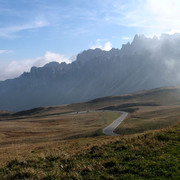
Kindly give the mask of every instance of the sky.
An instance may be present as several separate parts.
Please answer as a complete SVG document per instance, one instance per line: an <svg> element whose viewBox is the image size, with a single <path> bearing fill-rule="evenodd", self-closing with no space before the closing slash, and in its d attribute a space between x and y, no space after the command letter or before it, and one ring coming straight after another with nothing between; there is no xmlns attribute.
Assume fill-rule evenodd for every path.
<svg viewBox="0 0 180 180"><path fill-rule="evenodd" d="M89 49L100 48L107 51L113 47L116 48L121 48L122 45L132 41L135 34L143 34L148 37L159 36L163 33L173 34L179 32L180 32L180 0L0 0L0 81L5 79L17 77L25 71L28 72L32 66L40 67L49 62L54 61L70 63L75 59L76 55L84 50Z"/></svg>

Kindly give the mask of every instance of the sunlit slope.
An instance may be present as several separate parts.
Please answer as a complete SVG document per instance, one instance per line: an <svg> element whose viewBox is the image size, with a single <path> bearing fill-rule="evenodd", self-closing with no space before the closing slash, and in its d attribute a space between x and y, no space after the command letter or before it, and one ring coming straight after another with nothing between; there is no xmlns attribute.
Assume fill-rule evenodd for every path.
<svg viewBox="0 0 180 180"><path fill-rule="evenodd" d="M58 143L52 146L55 150L57 145L59 142L64 150L66 141L73 143L76 141L83 143L80 141L87 142L91 141L92 146L95 142L98 135L102 137L104 142L112 140L112 137L109 137L102 134L102 129L108 125L122 114L118 113L112 112L88 112L91 110L100 110L98 109L125 111L129 112L129 115L116 130L115 132L121 135L138 134L146 131L160 129L176 123L180 120L180 87L168 87L144 91L132 94L121 96L115 96L100 98L86 102L60 106L42 107L14 113L5 111L0 111L0 150L1 154L0 158L2 163L17 156L22 157L22 155L30 154L40 147L44 153L46 150L48 144L48 150L51 143ZM82 114L77 113L80 111L86 111L86 113ZM13 153L15 147L18 152ZM95 139L88 139L92 137L96 137ZM69 114L72 112L77 112L74 114Z"/></svg>

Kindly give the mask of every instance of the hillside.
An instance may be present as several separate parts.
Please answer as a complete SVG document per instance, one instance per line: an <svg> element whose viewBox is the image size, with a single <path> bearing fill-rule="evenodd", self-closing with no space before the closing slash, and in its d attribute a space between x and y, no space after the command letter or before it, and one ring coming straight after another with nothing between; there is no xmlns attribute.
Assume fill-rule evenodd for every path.
<svg viewBox="0 0 180 180"><path fill-rule="evenodd" d="M180 65L179 61L180 53L180 34L175 34L173 35L162 35L160 39L155 38L147 38L142 35L136 35L131 43L124 44L121 49L112 49L109 51L103 51L99 49L82 51L84 52L78 54L76 60L70 64L52 62L40 68L32 67L30 72L26 72L17 78L0 82L0 110L19 111L44 106L68 104L85 101L100 97L125 94L165 86L174 86L180 84L179 71Z"/></svg>
<svg viewBox="0 0 180 180"><path fill-rule="evenodd" d="M170 128L153 133L148 133L134 137L133 136L129 137L117 138L110 143L106 143L92 146L88 149L84 150L82 145L80 152L73 155L65 154L56 154L46 155L42 157L37 157L21 161L17 159L9 162L4 168L0 168L0 178L3 179L71 179L145 179L180 179L180 141L180 124L179 124ZM77 145L73 146L72 151Z"/></svg>
<svg viewBox="0 0 180 180"><path fill-rule="evenodd" d="M60 178L87 179L87 177L91 179L114 179L118 178L120 174L122 179L166 178L173 179L178 179L179 175L179 145L180 87L168 87L164 88L160 88L119 96L112 96L100 98L85 102L59 106L43 107L13 113L4 111L0 113L0 179L21 179L26 178L33 179L40 179L47 178L51 179ZM90 112L90 110L120 110L129 112L129 115L115 131L121 135L119 137L115 137L103 135L101 130L122 114L115 112ZM83 114L77 113L73 114L71 113L80 111L87 112Z"/></svg>
<svg viewBox="0 0 180 180"><path fill-rule="evenodd" d="M167 87L165 88L161 88L130 94L119 96L112 96L100 98L85 102L59 106L46 107L42 107L14 113L10 112L1 112L0 115L0 153L1 164L4 164L11 159L19 157L35 156L34 151L38 150L37 153L40 154L38 149L42 149L43 153L48 149L52 146L54 151L59 146L66 151L71 150L71 143L73 144L92 143L92 145L96 144L96 139L98 143L100 143L95 137L104 137L103 139L108 142L113 139L102 134L102 129L104 128L121 115L114 112L97 112L91 113L90 110L120 110L129 112L129 115L116 130L116 133L123 135L127 135L143 133L150 130L155 130L170 126L178 122L179 122L180 112L180 87ZM77 113L72 115L71 112L78 112L80 111L84 111L87 113L81 114ZM68 140L69 147L65 144ZM13 153L15 148L17 153ZM93 136L95 139L91 139Z"/></svg>

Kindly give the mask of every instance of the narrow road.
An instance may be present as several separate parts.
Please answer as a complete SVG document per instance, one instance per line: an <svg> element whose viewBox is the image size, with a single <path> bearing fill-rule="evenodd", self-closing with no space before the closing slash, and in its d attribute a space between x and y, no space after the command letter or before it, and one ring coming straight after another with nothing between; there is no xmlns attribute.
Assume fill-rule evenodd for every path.
<svg viewBox="0 0 180 180"><path fill-rule="evenodd" d="M118 118L105 128L104 127L103 132L105 135L117 136L120 134L114 133L114 131L122 122L128 115L128 113L123 111L119 111L103 110L99 110L95 111L87 111L90 112L119 112L123 114ZM68 114L83 114L88 112L86 111L82 111L80 112L73 112Z"/></svg>
<svg viewBox="0 0 180 180"><path fill-rule="evenodd" d="M103 133L107 135L116 136L120 135L115 133L114 132L114 131L122 122L128 115L128 113L127 112L119 111L117 111L122 113L122 115L118 118L105 128L103 129Z"/></svg>

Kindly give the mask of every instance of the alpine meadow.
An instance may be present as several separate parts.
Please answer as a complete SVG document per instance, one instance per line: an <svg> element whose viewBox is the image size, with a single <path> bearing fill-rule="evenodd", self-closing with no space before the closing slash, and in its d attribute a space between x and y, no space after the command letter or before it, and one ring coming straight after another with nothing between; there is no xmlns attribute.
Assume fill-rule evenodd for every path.
<svg viewBox="0 0 180 180"><path fill-rule="evenodd" d="M53 1L43 0L0 0L0 13L1 17L0 26L0 180L52 180L56 179L89 180L128 180L163 179L176 180L180 179L180 20L180 2L176 0L131 0L125 1L105 0L79 1L69 0Z"/></svg>

